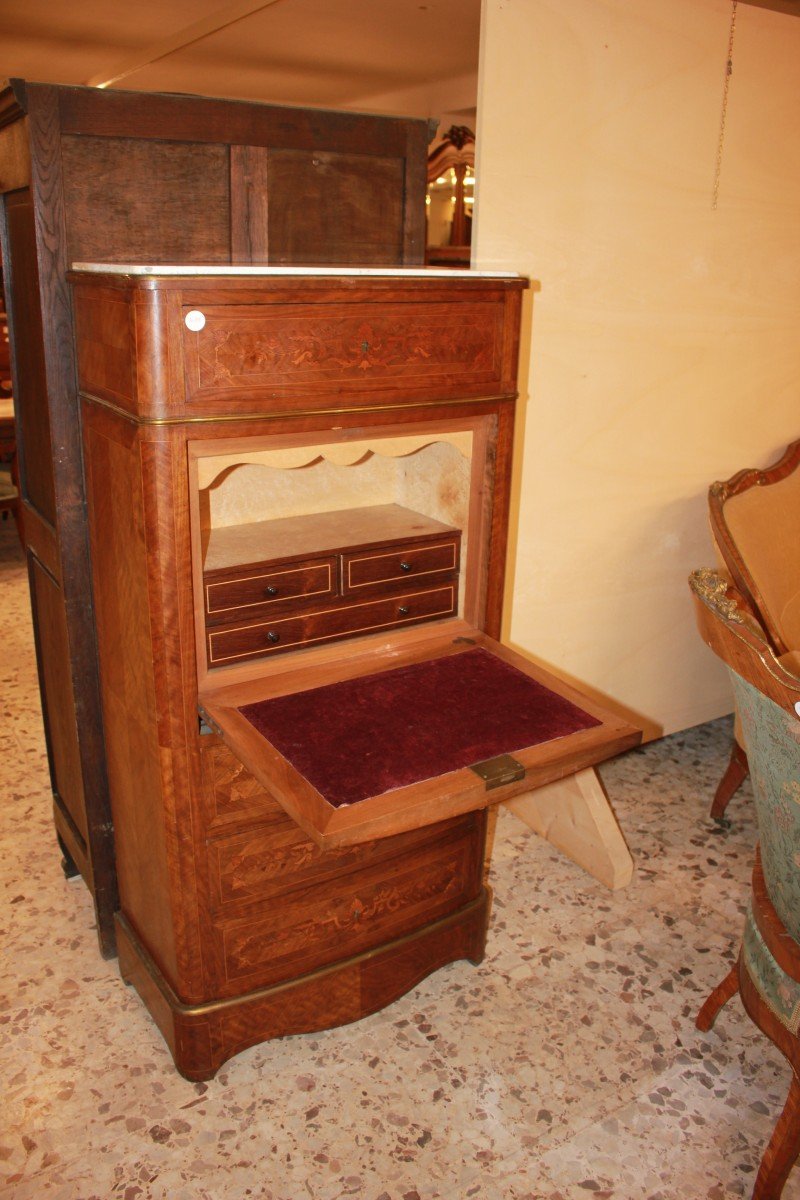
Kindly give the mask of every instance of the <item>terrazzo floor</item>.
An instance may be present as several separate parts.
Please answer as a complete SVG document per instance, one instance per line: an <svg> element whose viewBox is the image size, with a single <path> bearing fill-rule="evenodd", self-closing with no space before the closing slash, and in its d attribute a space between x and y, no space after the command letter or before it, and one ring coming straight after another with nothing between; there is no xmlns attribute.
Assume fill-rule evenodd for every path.
<svg viewBox="0 0 800 1200"><path fill-rule="evenodd" d="M728 754L730 727L723 719L627 754L601 771L638 867L629 888L611 894L530 832L506 810L500 813L491 873L494 901L487 956L481 966L452 963L386 1010L350 1027L262 1044L229 1061L211 1083L191 1084L180 1078L148 1013L97 950L90 897L81 883L64 879L54 841L24 568L11 524L0 528L3 723L0 728L2 928L0 1195L18 1200L291 1200L354 1197L370 1200L570 1200L590 1196L620 1200L721 1200L750 1194L757 1165L789 1086L789 1067L732 1000L709 1035L699 1035L692 1022L700 1003L729 967L740 934L754 841L751 799L745 788L731 805L732 827L722 830L707 818L708 804ZM784 1200L800 1200L800 1166L784 1189Z"/></svg>

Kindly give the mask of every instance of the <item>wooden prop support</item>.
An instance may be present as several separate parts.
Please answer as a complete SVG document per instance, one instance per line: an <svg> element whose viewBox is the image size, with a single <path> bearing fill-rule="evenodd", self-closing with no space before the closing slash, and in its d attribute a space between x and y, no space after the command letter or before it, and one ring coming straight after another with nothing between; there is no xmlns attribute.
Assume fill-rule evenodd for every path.
<svg viewBox="0 0 800 1200"><path fill-rule="evenodd" d="M595 770L587 767L568 777L506 801L506 807L535 832L556 847L601 883L613 890L625 887L632 879L633 859L614 815L606 792Z"/></svg>

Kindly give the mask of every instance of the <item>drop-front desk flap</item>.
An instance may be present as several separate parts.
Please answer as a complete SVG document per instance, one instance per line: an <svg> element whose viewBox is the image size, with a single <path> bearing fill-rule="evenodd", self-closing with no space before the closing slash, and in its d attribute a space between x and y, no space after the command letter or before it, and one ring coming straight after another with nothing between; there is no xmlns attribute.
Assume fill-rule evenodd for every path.
<svg viewBox="0 0 800 1200"><path fill-rule="evenodd" d="M468 630L462 635L443 634L420 658L419 649L398 652L387 668L385 656L347 656L322 683L301 670L204 693L200 699L200 716L302 828L322 847L350 845L415 829L500 801L603 760L638 743L642 734L617 716L481 632Z"/></svg>

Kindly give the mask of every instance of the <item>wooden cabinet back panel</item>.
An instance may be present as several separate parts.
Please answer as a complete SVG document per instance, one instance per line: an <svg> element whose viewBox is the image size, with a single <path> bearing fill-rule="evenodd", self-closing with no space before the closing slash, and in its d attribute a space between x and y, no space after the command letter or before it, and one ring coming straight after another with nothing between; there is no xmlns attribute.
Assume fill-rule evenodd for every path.
<svg viewBox="0 0 800 1200"><path fill-rule="evenodd" d="M110 251L119 262L219 263L231 261L229 149L227 145L137 138L64 135L61 142L69 261L108 261ZM191 196L202 197L202 204L186 203Z"/></svg>
<svg viewBox="0 0 800 1200"><path fill-rule="evenodd" d="M269 262L313 265L336 264L382 265L403 260L405 206L404 201L404 162L402 158L382 155L346 154L335 152L274 149L269 152L268 179L273 198L268 210Z"/></svg>

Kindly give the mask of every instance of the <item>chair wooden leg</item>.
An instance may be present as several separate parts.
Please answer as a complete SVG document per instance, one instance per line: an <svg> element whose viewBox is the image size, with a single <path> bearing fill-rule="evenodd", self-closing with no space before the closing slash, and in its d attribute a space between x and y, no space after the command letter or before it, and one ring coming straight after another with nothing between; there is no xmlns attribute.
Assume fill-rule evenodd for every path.
<svg viewBox="0 0 800 1200"><path fill-rule="evenodd" d="M749 773L749 768L746 754L738 742L734 739L730 760L716 791L709 815L715 819L720 819L724 814L729 801Z"/></svg>
<svg viewBox="0 0 800 1200"><path fill-rule="evenodd" d="M702 1006L696 1018L695 1024L700 1031L707 1032L712 1026L719 1011L730 998L739 990L738 961L728 974L712 992Z"/></svg>
<svg viewBox="0 0 800 1200"><path fill-rule="evenodd" d="M800 1080L794 1072L787 1100L761 1162L751 1200L778 1200L788 1176L800 1153Z"/></svg>

